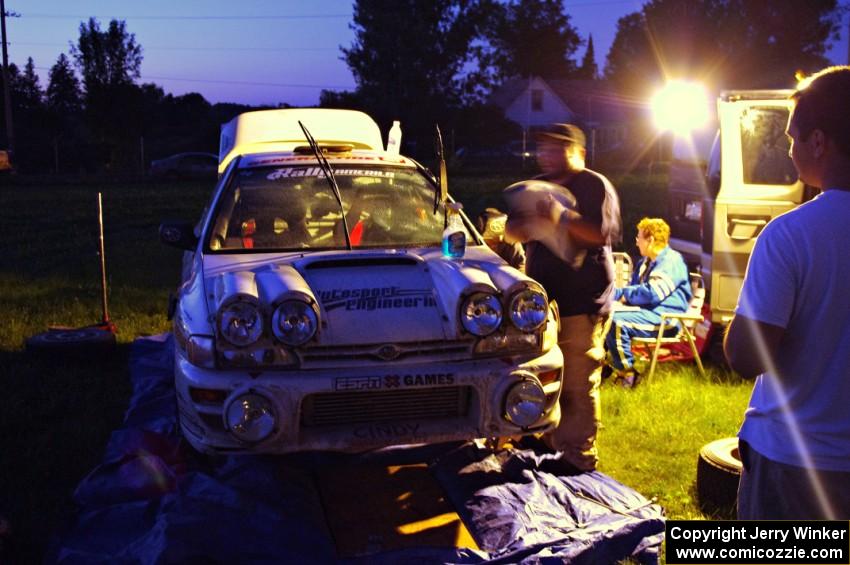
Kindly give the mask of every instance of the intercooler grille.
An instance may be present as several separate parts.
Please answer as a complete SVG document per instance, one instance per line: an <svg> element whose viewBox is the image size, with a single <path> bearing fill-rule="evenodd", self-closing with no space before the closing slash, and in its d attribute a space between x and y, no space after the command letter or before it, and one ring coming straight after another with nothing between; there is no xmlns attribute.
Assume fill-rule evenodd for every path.
<svg viewBox="0 0 850 565"><path fill-rule="evenodd" d="M435 360L468 359L471 347L471 341L423 341L409 343L336 346L311 346L302 348L299 352L304 363L353 362L359 362L370 361L380 363L389 361L430 359ZM393 347L394 352L390 358L382 358L382 354L387 346Z"/></svg>
<svg viewBox="0 0 850 565"><path fill-rule="evenodd" d="M467 415L471 393L471 387L464 386L382 391L319 393L307 396L302 403L301 425L305 427L333 426L387 422L396 422L404 420L427 420L449 418L461 418Z"/></svg>

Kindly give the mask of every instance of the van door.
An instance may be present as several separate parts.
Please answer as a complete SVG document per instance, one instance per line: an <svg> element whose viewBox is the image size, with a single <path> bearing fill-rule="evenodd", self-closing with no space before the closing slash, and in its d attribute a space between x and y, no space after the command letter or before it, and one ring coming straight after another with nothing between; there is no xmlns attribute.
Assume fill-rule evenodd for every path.
<svg viewBox="0 0 850 565"><path fill-rule="evenodd" d="M720 188L715 204L712 239L711 306L713 322L725 323L731 319L737 302L748 260L756 238L771 219L795 207L804 200L804 186L799 180L788 153L789 142L785 134L790 108L787 93L779 91L772 100L763 93L761 97L748 96L744 93L725 93L718 102L718 116L720 121L721 171Z"/></svg>

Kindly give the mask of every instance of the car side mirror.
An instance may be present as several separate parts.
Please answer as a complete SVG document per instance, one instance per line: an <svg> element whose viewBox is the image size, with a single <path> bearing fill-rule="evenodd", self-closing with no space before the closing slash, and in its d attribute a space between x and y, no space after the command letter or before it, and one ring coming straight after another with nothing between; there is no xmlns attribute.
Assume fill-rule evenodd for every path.
<svg viewBox="0 0 850 565"><path fill-rule="evenodd" d="M170 246L190 251L194 251L199 241L198 237L194 233L194 227L192 223L187 221L167 221L160 224L159 230L159 234L161 242Z"/></svg>

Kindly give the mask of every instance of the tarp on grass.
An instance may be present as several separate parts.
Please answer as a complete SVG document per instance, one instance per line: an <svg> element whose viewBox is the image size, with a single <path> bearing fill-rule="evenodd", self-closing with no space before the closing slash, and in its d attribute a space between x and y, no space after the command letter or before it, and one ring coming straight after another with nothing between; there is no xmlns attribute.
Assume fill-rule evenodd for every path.
<svg viewBox="0 0 850 565"><path fill-rule="evenodd" d="M662 510L643 496L599 472L573 474L554 454L518 449L493 453L468 442L383 450L360 455L304 453L290 456L227 456L208 458L194 456L177 434L172 365L173 343L169 335L138 339L133 345L130 364L133 393L123 427L112 434L102 462L80 484L73 495L79 509L72 525L55 537L46 561L66 564L127 563L404 563L614 563L628 557L643 563L657 563L664 529ZM426 462L480 548L418 547L339 558L327 525L315 481L315 469L345 460L346 464Z"/></svg>

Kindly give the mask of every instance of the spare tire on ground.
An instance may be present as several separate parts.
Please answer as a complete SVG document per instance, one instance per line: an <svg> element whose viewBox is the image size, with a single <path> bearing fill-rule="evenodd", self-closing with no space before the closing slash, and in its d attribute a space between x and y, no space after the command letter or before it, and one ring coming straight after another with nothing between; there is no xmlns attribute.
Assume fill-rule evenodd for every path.
<svg viewBox="0 0 850 565"><path fill-rule="evenodd" d="M738 437L717 439L705 445L700 449L697 470L697 492L700 509L707 514L716 515L726 518L734 518L736 514L737 491L742 467L738 446Z"/></svg>
<svg viewBox="0 0 850 565"><path fill-rule="evenodd" d="M116 341L114 333L96 326L80 328L55 328L29 337L26 341L25 346L28 353L41 356L84 357L110 352L115 347Z"/></svg>

